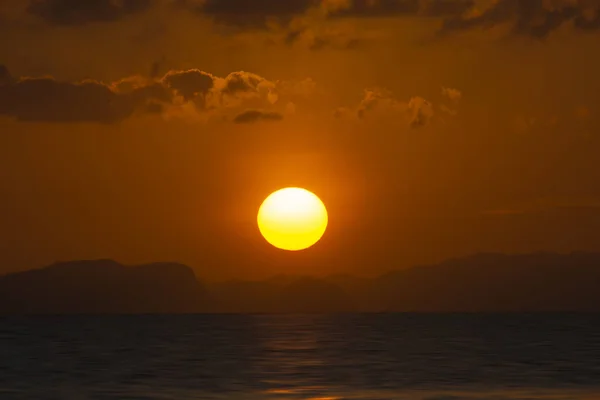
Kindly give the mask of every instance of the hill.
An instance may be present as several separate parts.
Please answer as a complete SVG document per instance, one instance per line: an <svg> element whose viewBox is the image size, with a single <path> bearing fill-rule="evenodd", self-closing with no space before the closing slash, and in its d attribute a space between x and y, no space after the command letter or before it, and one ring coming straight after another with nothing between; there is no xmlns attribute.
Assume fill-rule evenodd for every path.
<svg viewBox="0 0 600 400"><path fill-rule="evenodd" d="M536 253L523 255L483 254L451 260L438 264L395 271L370 279L344 275L319 278L282 275L262 281L235 280L215 283L200 283L189 267L174 263L159 263L136 266L125 266L111 260L77 261L54 264L45 268L7 275L0 278L0 314L137 313L186 313L207 312L230 313L302 313L369 312L485 312L600 311L600 253L576 253L566 254Z"/></svg>
<svg viewBox="0 0 600 400"><path fill-rule="evenodd" d="M57 263L41 269L6 275L0 278L0 313L8 314L46 314L97 313L180 313L206 311L207 297L206 290L198 281L190 268L181 264L169 263L158 263L136 266L125 266L111 260L94 260Z"/></svg>
<svg viewBox="0 0 600 400"><path fill-rule="evenodd" d="M541 311L600 311L600 253L576 253L566 254L537 253L520 255L484 254L447 261L441 264L392 272L375 279L363 292L365 307L371 311L458 312L518 312Z"/></svg>

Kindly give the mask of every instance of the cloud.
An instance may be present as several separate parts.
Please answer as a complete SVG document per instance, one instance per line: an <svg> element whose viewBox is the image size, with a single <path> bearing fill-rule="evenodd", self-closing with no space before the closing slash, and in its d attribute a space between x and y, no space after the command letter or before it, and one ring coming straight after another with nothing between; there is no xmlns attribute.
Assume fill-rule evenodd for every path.
<svg viewBox="0 0 600 400"><path fill-rule="evenodd" d="M370 0L353 0L348 2L348 7L340 8L331 14L335 17L384 17L410 15L437 16L460 15L475 5L473 0Z"/></svg>
<svg viewBox="0 0 600 400"><path fill-rule="evenodd" d="M577 30L589 31L600 28L600 1L596 0L498 0L491 3L487 8L481 9L474 8L468 13L455 15L445 19L439 33L441 35L446 35L453 32L469 30L477 28L487 28L502 24L510 24L512 34L532 37L541 39L546 37L553 31L570 21Z"/></svg>
<svg viewBox="0 0 600 400"><path fill-rule="evenodd" d="M218 23L241 27L258 28L266 28L276 24L284 26L288 24L296 17L301 15L312 14L313 18L318 13L321 17L338 18L384 17L410 15L443 16L459 15L474 6L474 0L289 0L285 1L277 0L231 0L227 1L217 0L177 0L178 5L208 16Z"/></svg>
<svg viewBox="0 0 600 400"><path fill-rule="evenodd" d="M245 103L253 107L261 107L274 104L278 102L280 97L277 87L277 83L268 80L254 73L243 71L238 71L229 74L226 78L217 78L215 84L215 88L213 92L213 98L219 107L224 107L233 108L238 107Z"/></svg>
<svg viewBox="0 0 600 400"><path fill-rule="evenodd" d="M390 91L379 88L365 89L363 98L354 110L347 107L340 107L334 110L333 115L336 118L350 118L354 117L359 119L376 118L391 116L396 119L400 115L408 126L416 129L428 125L434 116L434 111L432 103L419 96L413 97L406 102L397 100Z"/></svg>
<svg viewBox="0 0 600 400"><path fill-rule="evenodd" d="M337 30L325 29L316 29L307 25L300 28L290 29L285 35L283 43L290 46L299 45L310 50L335 49L353 49L358 47L364 42L364 38L359 37L351 33Z"/></svg>
<svg viewBox="0 0 600 400"><path fill-rule="evenodd" d="M247 123L251 123L261 121L279 121L283 119L283 115L279 112L258 110L247 110L235 116L233 122L238 124Z"/></svg>
<svg viewBox="0 0 600 400"><path fill-rule="evenodd" d="M407 109L409 117L409 124L412 128L416 128L421 127L426 125L430 122L434 115L433 107L430 102L421 97L417 96L410 99L407 106Z"/></svg>
<svg viewBox="0 0 600 400"><path fill-rule="evenodd" d="M382 18L412 16L431 18L443 18L442 25L437 34L442 36L461 31L504 25L510 26L513 34L540 38L544 38L553 31L568 23L580 31L592 31L600 29L600 0L489 0L484 2L472 0L252 0L89 0L29 0L26 12L50 24L64 26L79 26L94 23L110 22L143 13L153 7L166 4L207 18L223 28L219 32L230 33L251 30L270 32L278 37L275 42L291 45L301 45L313 50L328 48L341 49L354 49L364 42L365 31L353 32L347 26L345 31L332 29L326 22L334 20L365 18Z"/></svg>
<svg viewBox="0 0 600 400"><path fill-rule="evenodd" d="M231 0L227 1L217 0L175 0L175 4L180 7L188 9L193 12L207 16L217 23L244 28L248 28L263 29L274 23L288 23L292 19L294 15L302 14L315 4L315 0L289 0L285 1L277 0L256 0L252 1L242 0Z"/></svg>
<svg viewBox="0 0 600 400"><path fill-rule="evenodd" d="M356 32L347 27L343 30L333 30L327 22L333 20L365 18L382 18L411 16L430 18L442 18L442 24L437 34L443 36L460 31L504 25L510 26L512 34L543 39L553 31L569 22L578 31L592 31L600 29L600 0L489 0L485 1L467 0L289 0L284 2L275 0L258 0L250 2L245 0L178 0L180 4L197 13L209 17L218 24L241 29L262 29L282 36L281 43L288 45L299 45L316 51L325 48L342 49L353 49L359 47L369 36L367 31Z"/></svg>
<svg viewBox="0 0 600 400"><path fill-rule="evenodd" d="M169 71L162 79L162 81L166 86L171 88L186 101L189 101L199 96L203 99L206 95L214 86L214 82L215 78L211 75L197 69L193 69L185 71Z"/></svg>
<svg viewBox="0 0 600 400"><path fill-rule="evenodd" d="M261 84L269 85L265 79L255 74L241 71L229 74L224 81L224 85L221 90L225 95L234 95L242 93L259 93Z"/></svg>
<svg viewBox="0 0 600 400"><path fill-rule="evenodd" d="M391 108L395 108L398 104L390 92L382 89L368 89L364 91L364 96L359 105L356 112L358 118L363 119L367 113L373 110L377 107L383 104L385 108L386 107Z"/></svg>
<svg viewBox="0 0 600 400"><path fill-rule="evenodd" d="M243 118L250 118L254 113L245 116L243 110L263 110L275 107L284 108L284 104L310 96L314 90L314 82L309 79L296 82L286 81L272 81L253 73L245 71L239 71L233 72L223 78L198 70L187 70L189 71L170 72L161 80L174 89L181 98L174 101L173 108L183 107L186 111L224 114L225 119L232 113L241 118L241 122L249 122ZM264 115L257 118L271 119L275 117L265 110ZM172 109L168 111L178 111ZM191 103L194 107L190 108Z"/></svg>
<svg viewBox="0 0 600 400"><path fill-rule="evenodd" d="M442 96L450 101L451 105L443 104L440 105L440 110L445 113L451 115L457 115L458 111L458 106L462 97L462 92L457 89L445 87L442 87Z"/></svg>
<svg viewBox="0 0 600 400"><path fill-rule="evenodd" d="M309 96L314 85L311 79L297 82L272 82L258 75L243 71L233 72L224 78L196 69L167 72L162 78L154 79L137 76L130 77L108 84L92 80L77 82L63 82L50 77L12 79L6 67L0 65L0 114L22 121L115 123L137 114L162 114L169 117L196 114L234 114L237 122L250 122L254 120L278 120L282 115L267 109L281 103L281 108L289 107L293 100ZM240 107L249 110L240 114Z"/></svg>
<svg viewBox="0 0 600 400"><path fill-rule="evenodd" d="M90 80L74 83L58 81L52 78L25 78L14 82L0 86L0 114L15 118L21 121L72 122L84 122L113 123L131 116L134 112L147 106L151 101L164 102L169 100L169 95L162 85L153 84L137 87L127 92L119 92L102 83Z"/></svg>
<svg viewBox="0 0 600 400"><path fill-rule="evenodd" d="M100 22L110 22L122 19L127 16L143 12L149 9L153 5L157 0L47 0L31 0L27 9L28 13L39 18L50 24L57 25L74 26Z"/></svg>
<svg viewBox="0 0 600 400"><path fill-rule="evenodd" d="M157 60L152 63L150 68L149 77L154 79L159 77L160 73L160 72L163 68L166 61L166 57L163 56L161 59Z"/></svg>
<svg viewBox="0 0 600 400"><path fill-rule="evenodd" d="M472 0L290 0L286 1L268 0L249 1L241 0L231 0L226 2L217 0L178 0L177 5L209 18L219 25L224 25L230 29L220 31L229 34L245 30L262 30L272 34L267 42L306 48L311 50L334 49L355 49L369 41L372 32L358 31L350 26L341 27L327 22L351 18L369 18L412 15L433 16L459 15L473 5Z"/></svg>
<svg viewBox="0 0 600 400"><path fill-rule="evenodd" d="M462 92L457 89L452 88L442 87L442 95L447 98L451 101L455 103L457 103L461 100L462 96Z"/></svg>
<svg viewBox="0 0 600 400"><path fill-rule="evenodd" d="M304 98L308 98L313 95L317 88L317 84L312 78L306 78L298 81L280 81L276 82L276 90L278 94L286 94L295 97Z"/></svg>

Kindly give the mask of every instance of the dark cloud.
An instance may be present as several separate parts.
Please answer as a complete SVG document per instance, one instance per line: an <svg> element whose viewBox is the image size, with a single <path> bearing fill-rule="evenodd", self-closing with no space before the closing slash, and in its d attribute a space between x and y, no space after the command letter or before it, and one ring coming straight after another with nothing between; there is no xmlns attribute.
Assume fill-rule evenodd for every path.
<svg viewBox="0 0 600 400"><path fill-rule="evenodd" d="M246 123L250 123L260 121L279 121L283 119L283 115L277 112L257 110L247 110L235 116L232 122L239 124Z"/></svg>
<svg viewBox="0 0 600 400"><path fill-rule="evenodd" d="M152 101L149 101L145 108L145 111L150 114L162 114L165 110L165 106L161 103L156 102Z"/></svg>
<svg viewBox="0 0 600 400"><path fill-rule="evenodd" d="M278 101L282 87L278 88L276 83L269 81L262 77L253 73L242 71L237 72L233 72L223 79L218 79L218 88L215 88L215 94L221 106L235 106L244 101L251 101L253 100L261 102L265 101L271 105ZM251 105L251 107L262 107L262 103Z"/></svg>
<svg viewBox="0 0 600 400"><path fill-rule="evenodd" d="M210 17L217 23L245 28L267 28L271 22L286 26L295 17L306 13L312 9L321 9L325 15L332 18L355 17L384 17L404 15L450 16L459 15L471 8L474 4L473 0L330 0L256 0L252 1L244 0L231 0L227 1L219 0L176 0L177 4L193 11Z"/></svg>
<svg viewBox="0 0 600 400"><path fill-rule="evenodd" d="M474 0L350 0L348 7L341 7L330 14L335 17L385 17L401 15L415 15L417 14L431 16L448 16L461 14L468 10L474 6Z"/></svg>
<svg viewBox="0 0 600 400"><path fill-rule="evenodd" d="M285 24L291 20L293 16L302 14L312 7L318 4L319 0L254 0L250 1L246 0L176 0L175 2L178 6L186 8L194 12L210 17L217 23L236 26L246 28L265 28L271 20Z"/></svg>
<svg viewBox="0 0 600 400"><path fill-rule="evenodd" d="M456 15L461 15L474 7L476 3L472 0L421 0L420 3L421 7L419 11L419 14L436 17L444 17Z"/></svg>
<svg viewBox="0 0 600 400"><path fill-rule="evenodd" d="M551 2L543 0L498 0L482 11L469 16L461 15L450 17L445 20L439 32L442 35L457 31L467 30L477 28L487 28L502 24L512 24L512 33L537 38L544 38L550 33L566 23L571 21L576 29L583 30L592 30L600 28L600 3L596 0L558 0Z"/></svg>
<svg viewBox="0 0 600 400"><path fill-rule="evenodd" d="M265 79L255 74L242 71L239 72L235 72L228 75L225 81L225 86L222 90L223 93L231 95L242 92L256 92L260 83Z"/></svg>
<svg viewBox="0 0 600 400"><path fill-rule="evenodd" d="M79 82L62 82L51 77L12 79L5 66L0 65L0 116L7 116L22 121L116 123L135 114L162 114L167 117L178 116L188 117L218 115L225 118L243 108L248 109L234 118L235 123L244 123L262 120L278 120L282 118L281 114L263 110L273 106L281 98L288 102L288 110L293 99L300 99L312 93L314 84L312 80L272 82L258 75L244 71L234 72L223 79L197 69L170 71L161 78L153 79L140 76L129 77L109 84L91 80Z"/></svg>
<svg viewBox="0 0 600 400"><path fill-rule="evenodd" d="M127 118L137 110L147 105L150 100L169 101L169 94L162 85L154 84L140 87L125 93L118 92L103 83L92 81L86 81L77 83L61 82L51 78L27 78L0 86L0 115L12 117L22 121L55 122L82 122L113 123Z"/></svg>
<svg viewBox="0 0 600 400"><path fill-rule="evenodd" d="M187 101L195 100L196 96L203 97L213 86L213 76L198 70L187 71L171 71L159 80L150 80L139 77L127 78L109 85L97 81L63 82L50 78L25 78L0 85L0 115L5 115L23 121L112 123L120 121L138 112L159 113L168 105L172 104L177 94Z"/></svg>
<svg viewBox="0 0 600 400"><path fill-rule="evenodd" d="M474 6L473 0L290 0L286 1L268 0L249 1L245 0L176 0L176 4L211 19L218 24L230 28L219 31L225 34L235 33L240 29L262 29L270 32L275 36L267 42L302 47L312 50L332 49L345 50L366 46L369 39L365 33L347 29L341 31L327 28L325 21L333 19L354 18L373 18L401 16L431 16L444 17L460 15Z"/></svg>
<svg viewBox="0 0 600 400"><path fill-rule="evenodd" d="M315 32L311 30L312 24L297 27L298 20L306 17L323 19L332 18L372 18L402 16L425 16L445 18L437 34L443 35L458 31L495 26L499 24L512 24L512 30L514 34L540 38L546 37L550 32L567 23L582 31L600 30L600 2L596 0L490 0L488 8L479 9L475 0L258 0L163 0L169 3L207 17L219 24L242 29L289 29L284 39L286 44L304 43L313 50L325 48L354 48L360 43L360 39L335 37L332 33ZM30 0L27 12L55 25L81 25L97 22L110 22L145 11L162 0Z"/></svg>
<svg viewBox="0 0 600 400"><path fill-rule="evenodd" d="M166 61L166 57L163 56L162 58L152 63L150 70L149 76L154 79L159 77L160 73L163 68Z"/></svg>
<svg viewBox="0 0 600 400"><path fill-rule="evenodd" d="M321 0L288 0L284 1L278 0L254 0L250 1L244 0L204 0L199 2L187 1L191 4L197 4L197 8L208 14L218 15L223 14L246 16L255 14L276 16L279 15L291 15L305 12L308 8L318 5Z"/></svg>
<svg viewBox="0 0 600 400"><path fill-rule="evenodd" d="M197 12L210 17L218 23L243 28L270 28L277 25L289 28L283 42L289 45L304 41L309 48L316 50L323 48L355 48L361 41L352 38L344 40L312 31L310 21L303 26L297 27L298 17L314 16L311 10L316 10L320 18L372 18L402 16L444 17L443 23L437 34L444 35L452 32L479 28L487 28L501 24L512 24L512 34L540 38L544 38L550 33L564 24L569 23L578 30L589 31L600 29L600 0L498 0L489 2L487 8L482 8L473 0L291 0L287 1L265 0L250 1L244 0L221 1L217 0L180 0L179 3Z"/></svg>
<svg viewBox="0 0 600 400"><path fill-rule="evenodd" d="M70 26L81 25L98 22L109 22L118 20L126 16L142 12L150 8L153 4L157 2L156 0L31 0L27 9L29 13L44 20L48 23L56 25L65 25Z"/></svg>
<svg viewBox="0 0 600 400"><path fill-rule="evenodd" d="M166 85L174 90L177 94L181 96L187 101L191 100L199 95L205 96L214 86L214 77L208 73L195 69L185 71L172 71L168 73L163 77L163 81Z"/></svg>
<svg viewBox="0 0 600 400"><path fill-rule="evenodd" d="M583 31L591 31L600 29L600 4L594 11L590 11L577 15L573 19L573 23L576 28Z"/></svg>
<svg viewBox="0 0 600 400"><path fill-rule="evenodd" d="M298 44L302 44L307 48L315 51L325 49L354 49L360 46L365 41L360 38L338 32L327 32L323 33L314 31L310 26L305 26L303 27L289 30L285 36L284 40L284 44L291 46Z"/></svg>

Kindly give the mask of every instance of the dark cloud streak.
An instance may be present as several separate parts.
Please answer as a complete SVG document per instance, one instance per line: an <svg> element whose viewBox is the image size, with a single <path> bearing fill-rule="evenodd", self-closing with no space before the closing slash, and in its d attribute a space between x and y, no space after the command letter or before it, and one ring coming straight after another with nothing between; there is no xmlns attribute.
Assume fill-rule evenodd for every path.
<svg viewBox="0 0 600 400"><path fill-rule="evenodd" d="M42 19L49 24L67 26L76 26L100 22L110 22L122 19L124 17L146 11L158 1L155 0L31 0L28 6L27 10L30 14Z"/></svg>
<svg viewBox="0 0 600 400"><path fill-rule="evenodd" d="M302 14L312 7L318 4L318 0L256 0L252 1L236 0L225 1L219 0L207 0L200 5L196 4L188 4L193 2L183 0L181 3L188 6L191 10L208 16L218 23L248 28L262 28L266 27L269 21L276 18L280 22L284 24L288 23L294 16Z"/></svg>
<svg viewBox="0 0 600 400"><path fill-rule="evenodd" d="M473 0L380 0L376 1L368 0L351 0L349 7L342 8L332 14L333 17L380 17L420 15L429 16L446 16L462 14L474 6Z"/></svg>
<svg viewBox="0 0 600 400"><path fill-rule="evenodd" d="M27 9L28 13L35 16L52 25L63 26L79 26L94 23L111 22L142 13L159 4L168 4L208 18L218 24L237 30L257 29L262 30L289 30L282 41L290 46L302 40L309 42L308 47L314 50L325 48L355 48L360 42L355 38L338 38L315 32L310 21L299 26L297 22L316 17L321 20L347 18L380 18L410 16L432 17L443 18L442 25L438 31L438 36L480 28L488 28L502 24L510 24L512 34L542 39L558 28L569 23L578 31L592 31L600 29L600 2L596 0L498 0L492 3L486 8L479 10L474 0L347 0L252 0L51 0L30 0Z"/></svg>
<svg viewBox="0 0 600 400"><path fill-rule="evenodd" d="M228 1L216 0L208 0L201 2L190 0L176 0L177 4L194 12L210 17L217 23L245 28L267 28L270 22L276 22L285 27L294 17L302 15L313 9L320 7L327 9L326 16L332 18L339 18L350 17L354 18L422 15L429 16L453 16L462 14L474 5L473 0L349 0L346 5L343 1L327 0L257 0L253 1L243 0L232 0Z"/></svg>
<svg viewBox="0 0 600 400"><path fill-rule="evenodd" d="M571 1L567 0L559 1L551 4L542 0L499 0L475 16L458 15L445 19L438 34L443 36L453 32L471 30L477 28L487 28L502 24L512 24L512 34L542 39L546 37L552 32L568 22L573 22L573 26L578 30L589 31L600 28L600 2L587 2L583 0ZM591 18L589 14L594 14Z"/></svg>
<svg viewBox="0 0 600 400"><path fill-rule="evenodd" d="M247 110L237 115L234 119L233 122L237 124L250 123L261 121L279 121L283 119L282 114L276 112L257 110Z"/></svg>

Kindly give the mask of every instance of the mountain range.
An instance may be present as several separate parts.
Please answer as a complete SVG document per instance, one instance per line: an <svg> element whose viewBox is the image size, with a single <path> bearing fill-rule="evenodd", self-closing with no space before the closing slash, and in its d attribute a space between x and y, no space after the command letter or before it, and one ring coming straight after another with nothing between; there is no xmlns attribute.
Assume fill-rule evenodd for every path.
<svg viewBox="0 0 600 400"><path fill-rule="evenodd" d="M534 253L518 255L496 254L481 254L449 260L438 264L393 271L373 278L339 275L320 278L282 275L259 281L233 280L218 282L205 282L198 278L190 267L175 263L157 263L134 266L126 266L112 260L92 260L61 262L39 269L0 276L0 314L99 314L164 313L325 313L348 312L543 312L566 311L591 312L600 311L600 253Z"/></svg>

